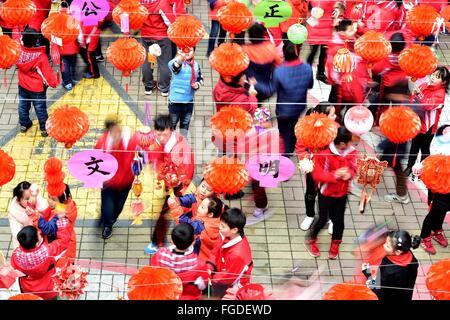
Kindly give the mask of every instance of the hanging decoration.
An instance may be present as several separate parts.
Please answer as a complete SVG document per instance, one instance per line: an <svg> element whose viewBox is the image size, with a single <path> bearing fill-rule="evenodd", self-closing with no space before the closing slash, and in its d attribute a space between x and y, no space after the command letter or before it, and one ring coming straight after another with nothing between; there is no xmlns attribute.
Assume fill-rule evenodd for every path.
<svg viewBox="0 0 450 320"><path fill-rule="evenodd" d="M37 10L35 3L31 0L7 0L0 7L0 17L6 24L14 26L24 27L31 21L32 17L36 14Z"/></svg>
<svg viewBox="0 0 450 320"><path fill-rule="evenodd" d="M73 17L83 24L85 26L93 26L97 25L107 16L110 11L110 3L106 0L95 0L95 2L91 1L88 2L84 0L73 0L70 6L70 11Z"/></svg>
<svg viewBox="0 0 450 320"><path fill-rule="evenodd" d="M346 113L344 118L344 122L345 126L348 130L354 134L358 135L362 135L368 133L372 127L374 122L374 118L371 112L367 107L360 105L350 108Z"/></svg>
<svg viewBox="0 0 450 320"><path fill-rule="evenodd" d="M210 66L219 73L222 77L229 78L236 76L248 68L249 64L249 59L248 55L244 52L240 45L233 43L222 43L220 46L213 50L209 58Z"/></svg>
<svg viewBox="0 0 450 320"><path fill-rule="evenodd" d="M175 22L170 25L167 31L167 34L170 40L178 46L182 50L187 53L193 48L202 40L206 33L206 32L201 22L195 17L191 15L183 15L176 17Z"/></svg>
<svg viewBox="0 0 450 320"><path fill-rule="evenodd" d="M356 40L354 47L355 53L362 57L366 61L368 62L368 67L371 68L373 64L384 59L388 57L392 50L392 47L389 41L385 38L384 34L373 30L369 30Z"/></svg>
<svg viewBox="0 0 450 320"><path fill-rule="evenodd" d="M450 156L446 155L429 155L422 163L423 166L420 178L429 190L430 188L432 192L443 194L447 194L450 193Z"/></svg>
<svg viewBox="0 0 450 320"><path fill-rule="evenodd" d="M285 21L289 19L292 15L292 7L288 2L276 0L263 0L257 3L253 11L253 16L259 21L264 23L265 28L278 27L280 23Z"/></svg>
<svg viewBox="0 0 450 320"><path fill-rule="evenodd" d="M405 48L400 54L398 58L399 65L402 70L415 81L428 75L432 73L436 68L438 64L438 61L436 57L428 46L423 46L418 44L414 44L409 47Z"/></svg>
<svg viewBox="0 0 450 320"><path fill-rule="evenodd" d="M132 190L135 197L131 204L132 213L134 218L134 220L131 225L142 225L142 219L141 215L144 210L144 206L141 198L140 197L143 191L143 186L141 181L139 177L142 172L144 164L143 160L136 151L132 164L132 172L135 177L132 186Z"/></svg>
<svg viewBox="0 0 450 320"><path fill-rule="evenodd" d="M265 129L266 129L267 126L270 126L270 122L271 114L269 109L265 107L261 107L257 108L254 114L254 120L256 121L256 125L255 129L259 132L260 132Z"/></svg>
<svg viewBox="0 0 450 320"><path fill-rule="evenodd" d="M391 141L397 144L404 143L413 138L420 132L421 124L419 116L410 108L406 106L400 106L396 107L391 107L380 115L380 129L383 134Z"/></svg>
<svg viewBox="0 0 450 320"><path fill-rule="evenodd" d="M239 106L224 106L217 113L212 116L210 121L212 130L212 135L216 138L226 143L226 142L235 141L241 139L253 126L253 120L250 114Z"/></svg>
<svg viewBox="0 0 450 320"><path fill-rule="evenodd" d="M20 293L22 294L17 294L12 296L7 299L9 300L44 300L44 299L34 294L28 293Z"/></svg>
<svg viewBox="0 0 450 320"><path fill-rule="evenodd" d="M154 69L157 63L157 59L160 55L161 57L161 50L160 46L156 43L150 46L148 50L148 61L152 69Z"/></svg>
<svg viewBox="0 0 450 320"><path fill-rule="evenodd" d="M233 1L231 1L224 6L219 9L217 13L217 17L218 21L225 31L230 32L230 38L233 39L235 35L240 33L245 30L251 27L253 21L253 17L251 12L245 4Z"/></svg>
<svg viewBox="0 0 450 320"><path fill-rule="evenodd" d="M121 25L121 16L126 13L129 17L129 29L141 29L142 25L146 20L149 13L146 7L141 4L138 0L121 0L119 4L116 6L112 12L112 16L114 21L117 25Z"/></svg>
<svg viewBox="0 0 450 320"><path fill-rule="evenodd" d="M323 296L323 300L378 300L378 299L375 293L365 285L358 284L351 282L347 282L345 283L337 284L331 287Z"/></svg>
<svg viewBox="0 0 450 320"><path fill-rule="evenodd" d="M430 293L434 299L439 300L450 300L450 259L445 259L433 264L430 268L426 276L426 285Z"/></svg>
<svg viewBox="0 0 450 320"><path fill-rule="evenodd" d="M16 169L15 163L12 157L11 157L6 153L2 150L0 150L0 186L2 186L11 181L14 177Z"/></svg>
<svg viewBox="0 0 450 320"><path fill-rule="evenodd" d="M307 28L303 25L299 23L298 23L291 25L288 30L287 33L288 40L295 44L302 44L307 40L308 34Z"/></svg>
<svg viewBox="0 0 450 320"><path fill-rule="evenodd" d="M164 182L165 188L171 192L172 192L174 188L181 184L188 185L190 182L186 175L186 172L184 166L175 164L170 158L166 156L162 162L157 165L157 190L162 188L161 182Z"/></svg>
<svg viewBox="0 0 450 320"><path fill-rule="evenodd" d="M332 120L326 115L318 113L313 113L300 119L297 123L295 127L295 133L296 137L301 144L310 149L318 149L323 148L329 145L335 138L337 134L337 130L339 126L336 122Z"/></svg>
<svg viewBox="0 0 450 320"><path fill-rule="evenodd" d="M374 157L368 157L367 155L362 159L357 159L357 175L358 179L357 182L362 185L362 189L359 208L360 213L364 213L366 205L370 201L373 194L377 186L380 182L383 173L388 164L388 161L381 161ZM367 191L367 187L372 187L368 193Z"/></svg>
<svg viewBox="0 0 450 320"><path fill-rule="evenodd" d="M273 293L265 288L263 285L256 283L250 283L243 286L239 284L238 286L227 289L226 293L221 300L268 300L272 298Z"/></svg>
<svg viewBox="0 0 450 320"><path fill-rule="evenodd" d="M450 28L450 5L448 5L443 8L440 14L440 15L444 20L445 26L447 30L447 32Z"/></svg>
<svg viewBox="0 0 450 320"><path fill-rule="evenodd" d="M12 39L6 35L0 35L0 69L8 69L14 65L20 57L21 53L21 47L18 41Z"/></svg>
<svg viewBox="0 0 450 320"><path fill-rule="evenodd" d="M279 182L288 180L292 177L295 172L295 166L293 162L288 158L283 156L277 155L257 155L249 158L246 163L246 167L249 172L251 177L255 180L259 181L261 187L265 187L274 188L278 187Z"/></svg>
<svg viewBox="0 0 450 320"><path fill-rule="evenodd" d="M183 285L181 280L175 272L167 268L161 267L144 266L136 273L132 275L128 283L128 298L131 300L178 300L180 297L183 290Z"/></svg>
<svg viewBox="0 0 450 320"><path fill-rule="evenodd" d="M352 82L352 77L351 73L356 69L356 62L354 57L350 51L346 48L340 48L336 53L333 58L333 70L343 75L344 81L348 82Z"/></svg>
<svg viewBox="0 0 450 320"><path fill-rule="evenodd" d="M53 276L54 286L54 290L58 292L59 296L68 298L71 300L76 300L80 295L84 293L84 288L87 286L88 282L87 280L88 272L84 271L80 266L69 263L63 267L57 269L55 274Z"/></svg>
<svg viewBox="0 0 450 320"><path fill-rule="evenodd" d="M431 35L436 27L436 20L440 18L439 14L434 7L426 4L419 4L410 9L407 13L406 18L406 25L417 38L422 41L428 36Z"/></svg>
<svg viewBox="0 0 450 320"><path fill-rule="evenodd" d="M47 183L47 191L50 196L57 197L61 196L65 192L66 186L64 182L65 175L62 170L63 165L61 160L54 158L49 158L45 163L44 167L45 175L45 179Z"/></svg>
<svg viewBox="0 0 450 320"><path fill-rule="evenodd" d="M249 173L244 164L238 158L230 158L225 156L214 159L207 164L204 171L204 179L211 187L215 193L235 194L243 188L249 182Z"/></svg>

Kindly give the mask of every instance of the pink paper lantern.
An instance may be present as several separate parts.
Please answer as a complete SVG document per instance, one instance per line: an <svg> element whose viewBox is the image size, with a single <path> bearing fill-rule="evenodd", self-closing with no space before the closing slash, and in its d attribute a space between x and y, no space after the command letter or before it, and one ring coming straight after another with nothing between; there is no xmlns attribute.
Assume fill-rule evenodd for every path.
<svg viewBox="0 0 450 320"><path fill-rule="evenodd" d="M344 122L345 126L348 130L354 134L358 135L362 135L369 132L373 125L374 119L372 114L369 109L361 105L359 105L350 108L346 113L344 118Z"/></svg>

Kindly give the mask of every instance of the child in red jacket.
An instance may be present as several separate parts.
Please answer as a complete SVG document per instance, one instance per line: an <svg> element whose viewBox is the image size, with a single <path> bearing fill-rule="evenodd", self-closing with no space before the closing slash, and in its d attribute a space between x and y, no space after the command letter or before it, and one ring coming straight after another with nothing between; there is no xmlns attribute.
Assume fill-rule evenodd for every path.
<svg viewBox="0 0 450 320"><path fill-rule="evenodd" d="M80 54L83 60L87 66L86 71L84 77L89 79L93 78L96 79L100 77L98 65L96 58L96 50L99 42L100 36L100 29L98 25L92 26L86 26L82 25L81 32L79 36L78 41L80 45Z"/></svg>
<svg viewBox="0 0 450 320"><path fill-rule="evenodd" d="M175 272L180 278L183 284L183 291L179 300L198 300L206 286L208 279L207 265L203 261L199 259L193 251L194 235L194 230L192 226L186 223L181 223L174 227L171 236L173 246L166 248L160 248L152 258L151 263L152 266L168 268Z"/></svg>
<svg viewBox="0 0 450 320"><path fill-rule="evenodd" d="M55 88L58 84L57 78L53 72L47 57L45 47L37 47L38 39L38 34L36 30L27 27L22 36L22 51L17 63L19 83L19 114L20 132L25 133L33 125L29 115L31 106L33 104L39 123L42 137L48 137L45 126L48 117L46 101L46 91L48 86Z"/></svg>
<svg viewBox="0 0 450 320"><path fill-rule="evenodd" d="M356 173L356 162L358 153L355 147L352 146L352 134L343 126L338 129L338 133L333 143L326 149L317 154L314 159L313 179L319 183L319 218L313 226L309 235L309 239L305 241L308 250L311 256L316 257L320 257L320 252L317 243L317 235L327 222L329 217L333 223L333 229L332 240L329 252L329 259L337 259L339 252L339 246L342 241L344 226L344 215L346 206L349 183L354 177Z"/></svg>
<svg viewBox="0 0 450 320"><path fill-rule="evenodd" d="M70 43L62 45L61 58L61 64L62 86L67 90L71 90L76 83L75 79L76 71L77 60L77 56L79 52L79 46L77 40L75 40ZM68 6L67 2L61 2L61 10L67 10Z"/></svg>

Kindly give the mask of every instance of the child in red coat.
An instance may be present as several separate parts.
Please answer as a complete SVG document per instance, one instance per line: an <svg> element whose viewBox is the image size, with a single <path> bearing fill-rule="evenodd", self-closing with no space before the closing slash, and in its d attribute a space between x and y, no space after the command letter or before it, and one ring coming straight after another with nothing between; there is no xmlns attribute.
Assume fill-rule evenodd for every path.
<svg viewBox="0 0 450 320"><path fill-rule="evenodd" d="M336 259L339 254L339 246L342 241L344 226L344 215L346 206L349 183L355 176L357 167L356 163L358 152L352 145L352 134L343 126L338 129L338 133L333 143L326 149L317 154L314 159L313 179L319 183L319 218L313 226L309 235L309 239L305 242L310 255L314 257L320 257L320 252L317 243L317 238L318 234L330 218L333 223L333 229L332 240L329 252L329 259Z"/></svg>
<svg viewBox="0 0 450 320"><path fill-rule="evenodd" d="M62 86L67 90L71 90L76 83L75 79L76 71L77 60L77 56L79 52L79 46L77 40L75 40L62 46L61 57L61 64ZM68 4L65 2L61 2L61 10L67 10Z"/></svg>
<svg viewBox="0 0 450 320"><path fill-rule="evenodd" d="M98 65L96 58L96 50L99 42L100 36L100 29L98 25L90 26L86 26L82 25L80 35L78 41L80 45L80 54L83 60L87 66L86 71L84 77L89 79L92 78L96 79L100 77Z"/></svg>

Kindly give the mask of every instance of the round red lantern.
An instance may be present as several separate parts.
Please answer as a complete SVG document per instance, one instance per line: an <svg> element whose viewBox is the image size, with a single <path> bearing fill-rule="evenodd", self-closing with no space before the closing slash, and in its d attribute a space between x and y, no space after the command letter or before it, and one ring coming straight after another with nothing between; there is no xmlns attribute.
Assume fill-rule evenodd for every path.
<svg viewBox="0 0 450 320"><path fill-rule="evenodd" d="M413 45L404 49L400 54L398 60L400 68L405 71L407 75L412 77L412 81L415 81L417 79L422 78L432 73L436 68L438 64L438 61L432 50L427 46L422 46L417 44L413 44Z"/></svg>
<svg viewBox="0 0 450 320"><path fill-rule="evenodd" d="M245 164L240 162L238 158L221 157L211 160L206 166L204 173L204 179L211 187L215 193L235 194L243 188L249 182L249 173L245 166Z"/></svg>
<svg viewBox="0 0 450 320"><path fill-rule="evenodd" d="M337 134L337 130L339 126L336 122L331 119L326 115L317 113L313 113L300 119L297 123L295 127L295 134L298 141L307 148L314 149L323 148L330 144L335 138Z"/></svg>
<svg viewBox="0 0 450 320"><path fill-rule="evenodd" d="M381 114L379 122L381 132L391 141L398 144L407 142L409 140L414 138L420 131L421 126L421 122L419 116L410 108L406 106L399 106L397 107L391 107L387 110Z"/></svg>
<svg viewBox="0 0 450 320"><path fill-rule="evenodd" d="M445 27L448 29L450 29L450 6L447 6L443 8L440 14L443 19L444 19Z"/></svg>
<svg viewBox="0 0 450 320"><path fill-rule="evenodd" d="M57 197L61 196L64 192L66 188L64 181L65 175L62 171L62 163L60 159L54 158L49 158L44 165L45 177L47 184L47 191L49 195Z"/></svg>
<svg viewBox="0 0 450 320"><path fill-rule="evenodd" d="M252 24L253 19L252 14L245 4L238 2L230 2L223 7L218 10L217 14L217 18L222 27L227 31L231 33L230 37L234 38L234 34L238 34L245 30L249 28Z"/></svg>
<svg viewBox="0 0 450 320"><path fill-rule="evenodd" d="M22 293L20 294L14 295L8 298L8 300L44 300L44 299L34 294L28 293Z"/></svg>
<svg viewBox="0 0 450 320"><path fill-rule="evenodd" d="M238 138L244 136L253 126L253 120L250 114L239 106L226 106L221 108L219 112L212 116L211 120L211 125L213 136L221 138L223 140L229 141L233 141Z"/></svg>
<svg viewBox="0 0 450 320"><path fill-rule="evenodd" d="M356 68L356 63L355 59L350 51L346 48L340 48L336 53L333 58L333 68L336 72L341 73L343 74L344 78L345 81L350 82L352 81L352 78L351 74Z"/></svg>
<svg viewBox="0 0 450 320"><path fill-rule="evenodd" d="M218 72L221 76L228 77L236 76L247 69L249 64L249 58L247 54L243 51L240 45L233 43L224 43L215 49L214 49L209 58L209 61L212 68Z"/></svg>
<svg viewBox="0 0 450 320"><path fill-rule="evenodd" d="M72 43L70 42L76 41L80 31L80 24L78 20L77 20L69 14L68 14L67 10L64 9L59 12L55 12L49 15L49 17L43 21L41 27L41 31L44 37L51 41L53 36L61 39L63 44Z"/></svg>
<svg viewBox="0 0 450 320"><path fill-rule="evenodd" d="M129 14L129 29L140 29L146 20L149 13L147 9L137 0L123 0L113 9L112 16L115 23L120 26L121 22L121 15L125 13Z"/></svg>
<svg viewBox="0 0 450 320"><path fill-rule="evenodd" d="M371 290L365 285L355 283L351 282L336 284L329 289L323 296L323 300L379 300L375 293Z"/></svg>
<svg viewBox="0 0 450 320"><path fill-rule="evenodd" d="M426 277L426 285L431 295L437 300L450 300L450 259L446 259L438 262L432 265L429 270Z"/></svg>
<svg viewBox="0 0 450 320"><path fill-rule="evenodd" d="M354 47L355 53L362 57L362 58L368 62L369 69L373 63L380 61L386 58L391 53L392 49L390 42L386 40L386 39L382 33L373 30L369 30L362 36L356 40Z"/></svg>
<svg viewBox="0 0 450 320"><path fill-rule="evenodd" d="M64 105L55 110L49 117L46 123L46 130L49 136L60 142L64 143L66 148L70 148L81 138L86 134L89 129L89 121L88 116L76 107Z"/></svg>
<svg viewBox="0 0 450 320"><path fill-rule="evenodd" d="M430 35L436 28L436 20L440 17L439 14L434 7L429 5L424 4L420 4L415 6L407 12L406 20L406 24L413 34L421 40Z"/></svg>
<svg viewBox="0 0 450 320"><path fill-rule="evenodd" d="M0 16L8 25L17 26L26 26L37 12L37 8L35 4L32 0L6 0L0 8Z"/></svg>
<svg viewBox="0 0 450 320"><path fill-rule="evenodd" d="M15 164L13 158L11 157L6 153L2 150L0 150L0 186L4 185L12 180L15 174Z"/></svg>
<svg viewBox="0 0 450 320"><path fill-rule="evenodd" d="M3 35L0 38L0 68L4 69L8 69L16 63L20 57L21 51L21 47L18 41L11 39L9 36Z"/></svg>
<svg viewBox="0 0 450 320"><path fill-rule="evenodd" d="M108 61L112 63L118 70L122 71L124 77L130 76L131 72L141 66L144 62L146 58L146 53L145 49L136 39L128 37L116 39L108 48L107 51L107 57Z"/></svg>
<svg viewBox="0 0 450 320"><path fill-rule="evenodd" d="M346 128L351 132L357 135L361 135L369 132L372 127L374 122L374 118L372 114L369 109L361 105L355 106L350 108L346 113L344 119L344 123Z"/></svg>
<svg viewBox="0 0 450 320"><path fill-rule="evenodd" d="M446 194L450 193L450 156L446 155L431 155L425 159L422 163L423 164L422 173L420 177L424 184L435 193Z"/></svg>
<svg viewBox="0 0 450 320"><path fill-rule="evenodd" d="M206 32L201 22L195 17L191 15L183 15L177 17L174 23L171 24L167 31L169 39L185 52L189 52L190 49L195 47L203 38L205 36Z"/></svg>

